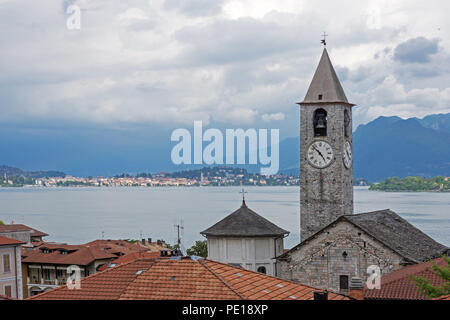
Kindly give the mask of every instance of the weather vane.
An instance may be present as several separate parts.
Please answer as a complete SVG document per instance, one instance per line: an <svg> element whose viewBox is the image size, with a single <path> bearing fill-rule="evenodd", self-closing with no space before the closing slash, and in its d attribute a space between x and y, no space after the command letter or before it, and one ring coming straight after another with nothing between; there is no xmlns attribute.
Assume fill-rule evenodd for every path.
<svg viewBox="0 0 450 320"><path fill-rule="evenodd" d="M322 38L321 42L325 47L326 45L326 37L329 35L325 33L327 32L324 32L323 36L322 34L323 40Z"/></svg>
<svg viewBox="0 0 450 320"><path fill-rule="evenodd" d="M242 193L243 201L245 201L245 194L248 192L244 191L244 188L241 189L243 190L238 193Z"/></svg>

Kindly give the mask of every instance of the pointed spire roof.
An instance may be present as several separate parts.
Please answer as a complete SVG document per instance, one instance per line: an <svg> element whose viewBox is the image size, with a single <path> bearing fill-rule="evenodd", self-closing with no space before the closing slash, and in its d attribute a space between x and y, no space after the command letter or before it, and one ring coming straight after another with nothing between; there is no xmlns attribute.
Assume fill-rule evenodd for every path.
<svg viewBox="0 0 450 320"><path fill-rule="evenodd" d="M207 236L232 237L262 237L283 236L289 234L289 232L277 226L247 207L244 199L241 206L241 207L223 219L201 233L202 235Z"/></svg>
<svg viewBox="0 0 450 320"><path fill-rule="evenodd" d="M331 62L326 48L324 48L322 56L304 100L301 104L318 103L334 103L338 102L343 103L350 104L347 99L336 73Z"/></svg>

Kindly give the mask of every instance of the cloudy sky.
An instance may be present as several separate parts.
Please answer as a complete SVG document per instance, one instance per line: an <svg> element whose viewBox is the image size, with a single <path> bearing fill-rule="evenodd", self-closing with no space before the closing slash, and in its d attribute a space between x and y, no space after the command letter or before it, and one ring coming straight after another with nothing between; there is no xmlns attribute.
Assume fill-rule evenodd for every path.
<svg viewBox="0 0 450 320"><path fill-rule="evenodd" d="M433 0L314 1L309 0L0 0L0 122L5 126L50 128L58 123L68 128L84 127L123 128L145 125L161 128L192 127L194 120L203 120L207 125L222 127L265 127L282 128L281 136L296 136L298 131L298 107L294 104L303 98L321 55L320 36L325 30L328 34L328 50L350 101L358 105L354 110L355 126L381 116L422 117L428 114L450 112L450 21L448 17L450 2ZM67 8L75 4L81 8L81 30L69 30L66 26Z"/></svg>

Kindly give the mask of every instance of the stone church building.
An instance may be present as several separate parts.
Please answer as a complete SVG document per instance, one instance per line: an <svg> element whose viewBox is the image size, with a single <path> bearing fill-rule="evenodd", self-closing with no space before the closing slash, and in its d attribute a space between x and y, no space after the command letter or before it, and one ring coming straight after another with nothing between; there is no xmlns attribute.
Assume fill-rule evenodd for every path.
<svg viewBox="0 0 450 320"><path fill-rule="evenodd" d="M438 243L416 228L391 210L383 210L367 213L353 214L353 171L352 110L353 104L349 103L328 55L325 47L322 56L304 100L300 103L300 170L301 188L300 197L301 243L285 253L277 257L281 277L331 291L348 293L351 278L360 278L366 281L368 274L368 267L374 265L379 267L383 275L400 268L405 265L418 263L448 252L448 248Z"/></svg>

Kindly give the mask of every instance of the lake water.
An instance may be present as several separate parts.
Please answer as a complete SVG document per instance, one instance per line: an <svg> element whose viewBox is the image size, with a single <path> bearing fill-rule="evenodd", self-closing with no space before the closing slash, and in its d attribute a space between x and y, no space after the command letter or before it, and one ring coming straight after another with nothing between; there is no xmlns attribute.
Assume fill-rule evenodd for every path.
<svg viewBox="0 0 450 320"><path fill-rule="evenodd" d="M144 188L93 188L0 188L0 219L6 223L13 221L26 224L49 234L45 240L72 243L82 243L101 238L103 233L105 239L137 239L142 238L163 239L170 243L176 243L176 233L174 225L182 219L184 227L183 241L186 247L203 238L199 233L238 208L241 203L240 187ZM365 212L389 208L442 244L450 246L450 193L390 193L369 191L364 187L356 187L354 195L355 201L355 213ZM286 239L284 247L289 248L299 243L299 187L247 187L246 202L249 207L263 216L291 233Z"/></svg>

